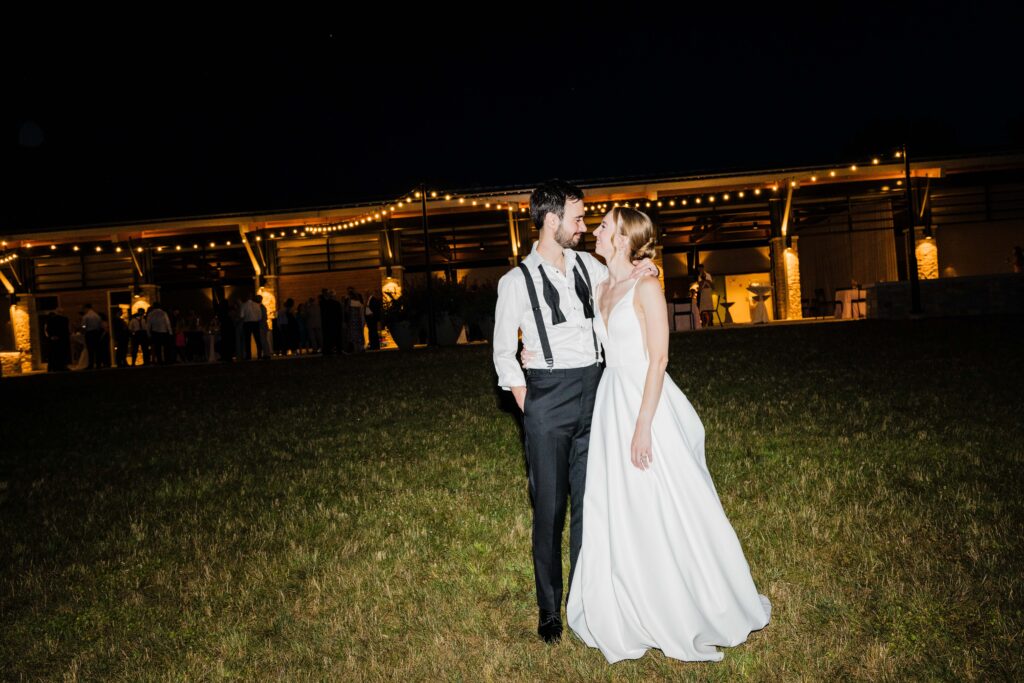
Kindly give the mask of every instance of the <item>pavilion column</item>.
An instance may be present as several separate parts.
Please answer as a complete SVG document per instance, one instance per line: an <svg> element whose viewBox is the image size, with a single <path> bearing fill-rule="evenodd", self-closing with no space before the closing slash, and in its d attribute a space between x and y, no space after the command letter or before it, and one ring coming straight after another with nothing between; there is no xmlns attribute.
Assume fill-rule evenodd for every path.
<svg viewBox="0 0 1024 683"><path fill-rule="evenodd" d="M775 309L777 319L798 320L802 319L802 301L799 256L797 244L798 236L790 236L791 246L786 247L786 238L780 236L771 238L770 245L772 276L774 284Z"/></svg>
<svg viewBox="0 0 1024 683"><path fill-rule="evenodd" d="M13 374L26 373L41 369L41 342L39 334L39 327L36 323L36 307L35 296L31 294L17 294L17 302L11 306L10 312L17 357L12 354L10 364L4 362L4 375L9 372Z"/></svg>
<svg viewBox="0 0 1024 683"><path fill-rule="evenodd" d="M920 280L937 279L939 275L936 240L931 236L925 236L917 235L915 251L916 255L918 276Z"/></svg>

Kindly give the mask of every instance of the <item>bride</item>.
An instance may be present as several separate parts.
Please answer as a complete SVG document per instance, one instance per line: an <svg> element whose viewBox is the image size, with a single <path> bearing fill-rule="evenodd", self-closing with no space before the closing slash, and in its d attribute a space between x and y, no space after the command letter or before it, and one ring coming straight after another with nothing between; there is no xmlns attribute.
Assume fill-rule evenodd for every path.
<svg viewBox="0 0 1024 683"><path fill-rule="evenodd" d="M724 512L704 459L704 427L691 404L665 371L667 365L668 331L665 300L657 278L630 278L634 261L653 256L655 229L646 213L628 208L614 208L595 231L596 250L607 262L610 277L597 288L596 332L604 344L606 367L599 385L593 416L584 499L583 540L568 598L567 618L572 630L590 646L599 648L609 662L641 657L649 647L659 648L669 657L684 660L721 660L723 655L715 646L735 646L769 622L770 602L758 594L738 540Z"/></svg>

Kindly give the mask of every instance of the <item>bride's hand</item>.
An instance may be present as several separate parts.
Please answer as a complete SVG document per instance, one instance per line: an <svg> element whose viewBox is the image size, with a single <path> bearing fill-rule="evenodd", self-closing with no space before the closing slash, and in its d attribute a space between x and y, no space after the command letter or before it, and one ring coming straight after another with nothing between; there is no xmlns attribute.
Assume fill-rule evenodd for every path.
<svg viewBox="0 0 1024 683"><path fill-rule="evenodd" d="M650 258L647 258L633 263L634 268L631 274L631 278L637 278L645 276L650 276L657 277L659 274L659 270Z"/></svg>
<svg viewBox="0 0 1024 683"><path fill-rule="evenodd" d="M650 426L642 425L638 423L635 430L631 443L630 451L632 464L639 469L644 470L649 468L653 460L653 456L651 440L651 431Z"/></svg>

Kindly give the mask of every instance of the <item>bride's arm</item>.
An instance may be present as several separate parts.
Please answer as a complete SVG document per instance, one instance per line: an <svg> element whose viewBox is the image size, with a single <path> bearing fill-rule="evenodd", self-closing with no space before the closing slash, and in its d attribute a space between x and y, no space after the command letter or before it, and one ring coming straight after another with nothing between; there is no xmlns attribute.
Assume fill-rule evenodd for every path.
<svg viewBox="0 0 1024 683"><path fill-rule="evenodd" d="M638 305L645 334L648 359L648 366L640 409L634 434L631 444L631 463L641 469L647 469L653 459L651 444L651 426L661 394L668 360L668 325L665 298L659 281L653 278L643 278L636 284L635 301Z"/></svg>

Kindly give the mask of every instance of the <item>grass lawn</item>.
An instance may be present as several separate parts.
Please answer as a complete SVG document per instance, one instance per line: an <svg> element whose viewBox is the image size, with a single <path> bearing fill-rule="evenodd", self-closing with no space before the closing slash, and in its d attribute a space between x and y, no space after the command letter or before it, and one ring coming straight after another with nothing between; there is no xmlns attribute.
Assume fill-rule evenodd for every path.
<svg viewBox="0 0 1024 683"><path fill-rule="evenodd" d="M0 380L0 680L554 680L1007 680L1024 678L1022 594L1024 447L1024 320L979 318L736 329L673 336L669 370L706 424L708 465L758 584L774 603L773 621L717 663L680 663L655 652L614 666L569 634L554 648L538 641L530 546L530 513L518 423L495 389L489 347L41 376Z"/></svg>

